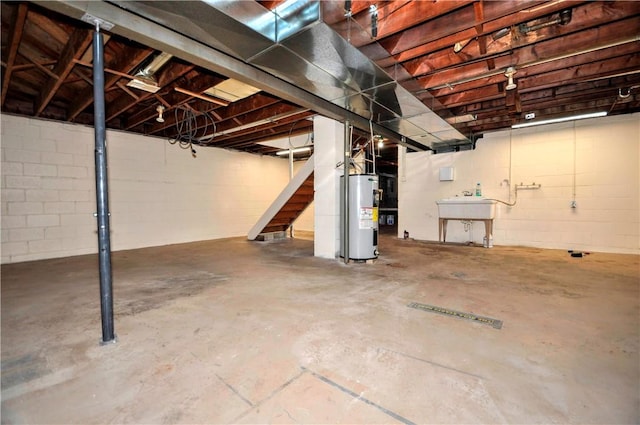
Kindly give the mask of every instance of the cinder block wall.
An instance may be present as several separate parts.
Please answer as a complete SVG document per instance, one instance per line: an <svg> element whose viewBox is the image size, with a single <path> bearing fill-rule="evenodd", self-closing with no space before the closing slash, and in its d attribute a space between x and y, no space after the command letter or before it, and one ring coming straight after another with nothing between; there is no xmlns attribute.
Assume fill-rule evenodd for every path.
<svg viewBox="0 0 640 425"><path fill-rule="evenodd" d="M495 245L519 245L535 247L638 254L640 250L640 174L640 114L631 114L485 134L478 142L476 150L433 155L427 152L406 154L404 163L400 153L399 182L399 238L406 229L414 239L438 241L438 215L436 200L462 194L464 190L473 191L477 182L481 183L484 197L514 201L514 184L542 184L541 189L519 191L516 207L498 204L493 236ZM484 234L484 224L476 221L469 227L458 221L449 221L447 241L464 243L470 241L482 245ZM455 167L455 181L439 181L440 167ZM571 208L574 192L577 208Z"/></svg>
<svg viewBox="0 0 640 425"><path fill-rule="evenodd" d="M210 239L244 236L289 180L287 162L282 159L212 148L197 148L197 158L192 158L190 152L170 144L164 139L107 131L112 249L118 250ZM2 243L2 263L16 262L77 255L97 252L95 184L94 171L94 128L1 114L2 179L1 184Z"/></svg>

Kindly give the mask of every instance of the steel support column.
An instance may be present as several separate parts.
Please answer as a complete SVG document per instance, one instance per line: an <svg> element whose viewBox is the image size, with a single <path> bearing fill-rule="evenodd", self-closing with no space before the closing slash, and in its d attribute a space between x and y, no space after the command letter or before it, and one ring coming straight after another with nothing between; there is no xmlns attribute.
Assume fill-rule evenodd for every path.
<svg viewBox="0 0 640 425"><path fill-rule="evenodd" d="M99 256L99 268L102 328L102 344L115 342L116 338L114 331L111 256L108 199L108 186L106 148L106 135L104 85L104 58L103 37L99 30L99 25L96 25L96 30L93 37L93 79L94 113L95 153L95 168L98 242Z"/></svg>
<svg viewBox="0 0 640 425"><path fill-rule="evenodd" d="M344 205L341 218L343 224L342 229L343 229L341 242L343 247L344 263L348 265L350 256L349 249L349 219L350 215L349 210L349 181L351 158L351 128L349 120L345 120L344 129L344 155L343 164L344 168L343 187L343 197L342 201Z"/></svg>

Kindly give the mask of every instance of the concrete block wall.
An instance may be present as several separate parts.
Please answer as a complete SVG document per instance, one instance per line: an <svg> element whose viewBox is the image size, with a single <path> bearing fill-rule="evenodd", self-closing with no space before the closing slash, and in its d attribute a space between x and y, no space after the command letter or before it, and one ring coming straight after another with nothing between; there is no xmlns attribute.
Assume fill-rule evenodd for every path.
<svg viewBox="0 0 640 425"><path fill-rule="evenodd" d="M282 159L212 148L197 148L197 158L192 158L190 152L168 143L165 139L108 131L107 143L112 249L118 250L210 239L244 236L288 181L288 164ZM93 128L1 114L0 141L2 156L1 206L2 224L2 263L16 262L84 254L97 252L96 221L95 217L94 138Z"/></svg>
<svg viewBox="0 0 640 425"><path fill-rule="evenodd" d="M542 184L539 190L520 190L515 207L498 204L493 236L495 245L519 245L535 247L640 254L640 114L630 114L485 134L478 142L475 150L433 155L427 152L399 154L399 238L406 229L414 239L438 241L438 213L436 200L461 194L465 190L473 191L477 182L481 183L484 197L512 202L515 198L514 184ZM482 222L475 222L469 227L458 221L449 221L447 240L453 242L482 244L484 235ZM454 167L455 181L439 182L440 167ZM570 208L574 198L578 207Z"/></svg>

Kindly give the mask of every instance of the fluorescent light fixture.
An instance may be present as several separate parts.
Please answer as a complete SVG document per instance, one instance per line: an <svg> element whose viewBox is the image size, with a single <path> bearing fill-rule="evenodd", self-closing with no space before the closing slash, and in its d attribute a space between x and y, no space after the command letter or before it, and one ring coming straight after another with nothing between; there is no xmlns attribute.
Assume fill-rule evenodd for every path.
<svg viewBox="0 0 640 425"><path fill-rule="evenodd" d="M311 148L310 146L304 146L306 147L301 147L295 148L291 150L287 149L287 150L278 151L277 150L276 155L281 156L288 155L291 153L295 154L296 153L308 152L312 149Z"/></svg>
<svg viewBox="0 0 640 425"><path fill-rule="evenodd" d="M510 127L514 129L529 127L540 125L556 123L577 120L591 118L602 117L607 115L607 112L598 112L578 115L558 118L551 119L539 121L535 121L523 123L515 124Z"/></svg>
<svg viewBox="0 0 640 425"><path fill-rule="evenodd" d="M171 54L164 52L162 52L152 60L150 64L143 69L139 70L134 76L134 78L126 85L128 86L152 93L156 93L160 88L154 75L154 74L172 58Z"/></svg>
<svg viewBox="0 0 640 425"><path fill-rule="evenodd" d="M129 81L126 85L137 89L152 93L155 93L160 90L160 88L155 80L155 77L151 76L147 77L145 76L139 75L133 79Z"/></svg>

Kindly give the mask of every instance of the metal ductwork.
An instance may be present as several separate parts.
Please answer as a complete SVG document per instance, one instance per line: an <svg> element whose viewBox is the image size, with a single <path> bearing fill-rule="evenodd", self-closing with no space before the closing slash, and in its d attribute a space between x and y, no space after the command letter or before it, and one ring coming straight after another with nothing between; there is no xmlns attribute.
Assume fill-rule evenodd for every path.
<svg viewBox="0 0 640 425"><path fill-rule="evenodd" d="M286 1L272 11L253 1L205 0L201 1L112 1L118 6L243 61L300 88L428 148L449 143L456 145L471 143L468 139L430 109L355 47L322 21L322 2L306 0Z"/></svg>

